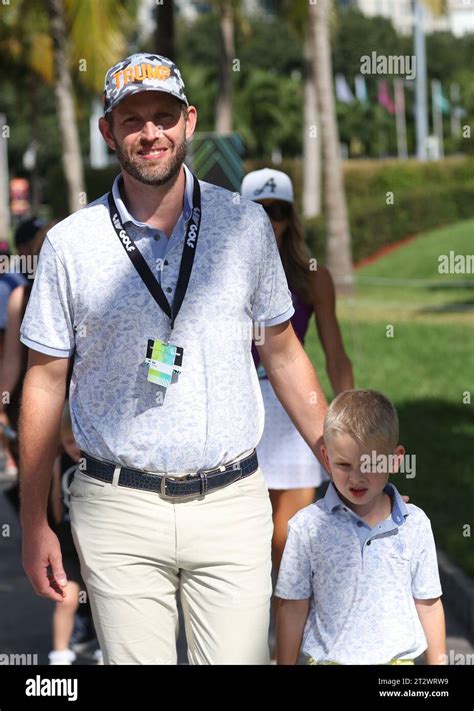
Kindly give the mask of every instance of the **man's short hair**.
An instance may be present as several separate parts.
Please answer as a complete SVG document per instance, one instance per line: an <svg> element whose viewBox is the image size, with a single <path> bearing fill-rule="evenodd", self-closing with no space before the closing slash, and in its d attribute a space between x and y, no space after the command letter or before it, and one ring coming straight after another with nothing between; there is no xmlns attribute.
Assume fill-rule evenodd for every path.
<svg viewBox="0 0 474 711"><path fill-rule="evenodd" d="M324 437L325 441L342 434L348 434L362 446L374 442L393 450L398 445L399 431L399 424L397 412L389 399L381 393L371 389L347 390L338 395L331 404L326 415L324 426Z"/></svg>

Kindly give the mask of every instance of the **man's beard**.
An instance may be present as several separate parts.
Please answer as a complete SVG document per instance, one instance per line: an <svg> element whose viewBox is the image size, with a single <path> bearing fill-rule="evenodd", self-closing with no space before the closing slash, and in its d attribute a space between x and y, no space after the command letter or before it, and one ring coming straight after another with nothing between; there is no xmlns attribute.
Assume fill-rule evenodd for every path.
<svg viewBox="0 0 474 711"><path fill-rule="evenodd" d="M144 161L138 161L127 155L117 141L115 147L118 160L123 170L138 181L147 185L161 186L167 183L178 174L186 156L187 148L186 140L184 137L181 142L175 144L175 150L170 160L166 165L162 165L162 161L158 161L149 165Z"/></svg>

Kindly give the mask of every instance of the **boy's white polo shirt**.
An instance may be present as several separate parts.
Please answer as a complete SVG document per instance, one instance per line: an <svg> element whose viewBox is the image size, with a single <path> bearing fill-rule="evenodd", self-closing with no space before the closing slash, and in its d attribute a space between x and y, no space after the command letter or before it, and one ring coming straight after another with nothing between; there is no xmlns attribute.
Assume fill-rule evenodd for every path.
<svg viewBox="0 0 474 711"><path fill-rule="evenodd" d="M111 224L105 195L56 225L48 234L42 248L32 292L21 328L21 342L42 353L67 357L76 351L70 390L70 403L74 435L81 449L98 458L146 470L179 474L218 466L257 446L262 434L264 422L263 401L251 353L252 323L271 325L288 320L295 313L271 224L262 207L222 188L200 181L202 200L201 228L191 278L169 342L184 348L183 370L177 383L170 385L161 405L157 386L147 381L146 350L148 338L167 339L169 332L169 319L156 304L123 249ZM184 241L184 228L158 264L149 230L135 221L134 231L142 229L147 238L136 242L171 303L175 292ZM185 166L187 191L192 180L189 170ZM186 218L186 201L182 221Z"/></svg>
<svg viewBox="0 0 474 711"><path fill-rule="evenodd" d="M319 662L335 662L341 664L384 664L395 658L417 658L426 648L426 640L413 600L437 598L442 594L439 577L435 545L429 520L422 510L411 504L406 505L394 486L388 484L385 490L392 498L393 508L391 516L372 529L343 503L331 482L325 498L299 511L289 522L288 537L282 560L275 595L285 599L311 599L309 615L305 626L302 651Z"/></svg>

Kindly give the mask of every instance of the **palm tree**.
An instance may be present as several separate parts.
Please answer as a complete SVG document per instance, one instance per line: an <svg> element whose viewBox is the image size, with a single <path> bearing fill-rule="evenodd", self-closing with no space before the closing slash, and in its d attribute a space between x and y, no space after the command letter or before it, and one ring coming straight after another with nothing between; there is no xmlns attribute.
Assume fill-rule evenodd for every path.
<svg viewBox="0 0 474 711"><path fill-rule="evenodd" d="M219 32L220 52L218 70L218 88L215 119L215 131L222 134L231 133L233 126L232 116L233 112L232 99L232 61L235 56L235 20L236 0L213 0L218 12L220 33Z"/></svg>
<svg viewBox="0 0 474 711"><path fill-rule="evenodd" d="M68 187L69 209L74 212L85 203L85 192L83 166L74 101L74 95L71 67L78 67L77 78L90 90L101 94L105 70L121 58L126 48L128 34L133 32L138 0L127 0L119 5L113 0L44 0L32 3L27 0L19 0L4 8L1 20L9 30L7 51L16 62L27 66L29 70L45 81L54 83L60 134L63 152L63 167ZM21 36L20 46L16 39Z"/></svg>
<svg viewBox="0 0 474 711"><path fill-rule="evenodd" d="M86 200L82 158L80 150L78 127L74 109L74 95L70 71L70 61L83 65L78 75L89 89L97 93L102 92L104 72L122 56L126 48L126 27L130 33L133 29L133 18L136 14L137 0L130 0L122 6L111 0L46 0L50 19L55 68L55 89L63 149L63 167L68 184L69 200L69 210L75 211L85 204ZM70 27L69 35L66 29L65 15L66 9ZM69 47L71 56L67 56Z"/></svg>
<svg viewBox="0 0 474 711"><path fill-rule="evenodd" d="M312 46L310 33L308 28L305 33L304 46L305 67L304 72L304 121L303 144L303 214L306 219L310 219L319 215L321 211L321 151L318 133L319 124L318 105L312 59Z"/></svg>
<svg viewBox="0 0 474 711"><path fill-rule="evenodd" d="M67 51L67 34L65 25L63 0L47 0L47 6L50 22L55 72L55 91L57 110L63 149L62 154L63 168L68 186L70 212L74 212L84 205L86 201L84 174L80 147L78 125L75 117L73 88Z"/></svg>
<svg viewBox="0 0 474 711"><path fill-rule="evenodd" d="M175 61L175 37L174 14L174 0L167 0L167 2L156 5L156 18L157 22L155 38L156 42L156 52L161 55L169 58Z"/></svg>
<svg viewBox="0 0 474 711"><path fill-rule="evenodd" d="M281 16L293 28L304 44L304 108L303 131L303 214L306 219L318 216L321 211L321 154L319 134L319 128L318 105L312 58L313 49L309 29L307 0L280 0L278 9Z"/></svg>
<svg viewBox="0 0 474 711"><path fill-rule="evenodd" d="M31 209L33 214L37 214L40 203L40 178L37 165L36 150L40 141L40 112L38 104L38 85L42 82L52 83L54 70L52 60L51 39L48 33L49 27L48 19L42 7L30 7L28 13L24 16L21 2L4 9L0 16L1 26L1 33L0 52L2 59L2 67L4 71L11 70L12 65L17 76L26 78L25 85L31 125L31 146L35 154L31 171Z"/></svg>
<svg viewBox="0 0 474 711"><path fill-rule="evenodd" d="M309 46L318 99L321 134L322 166L324 193L324 202L327 239L327 263L334 279L336 290L340 293L351 293L353 285L351 246L351 240L342 168L339 147L339 137L336 117L331 54L329 37L328 14L328 0L322 0L315 5L309 4Z"/></svg>

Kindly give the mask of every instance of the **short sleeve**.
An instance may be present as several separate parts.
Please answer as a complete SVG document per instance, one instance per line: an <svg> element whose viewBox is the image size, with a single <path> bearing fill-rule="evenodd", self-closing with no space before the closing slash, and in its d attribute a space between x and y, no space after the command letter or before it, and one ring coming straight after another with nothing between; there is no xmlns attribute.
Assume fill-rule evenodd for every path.
<svg viewBox="0 0 474 711"><path fill-rule="evenodd" d="M308 599L312 596L312 585L311 558L308 540L304 533L297 531L291 523L289 523L287 540L284 551L280 567L278 579L275 591L275 595L280 598L293 600Z"/></svg>
<svg viewBox="0 0 474 711"><path fill-rule="evenodd" d="M70 356L74 350L75 343L71 302L67 274L63 265L47 237L44 242L40 253L35 277L31 293L20 330L20 340L30 348L51 355L66 357Z"/></svg>
<svg viewBox="0 0 474 711"><path fill-rule="evenodd" d="M258 270L258 283L253 296L252 311L254 323L271 322L275 324L281 322L278 317L285 315L284 320L288 320L294 313L291 295L281 260L274 232L269 219L262 209L262 219L259 226L263 231L263 252L259 255L260 262Z"/></svg>
<svg viewBox="0 0 474 711"><path fill-rule="evenodd" d="M418 528L415 543L414 552L412 560L412 593L414 598L419 599L430 599L439 597L442 593L439 574L435 543L429 519L423 514Z"/></svg>

